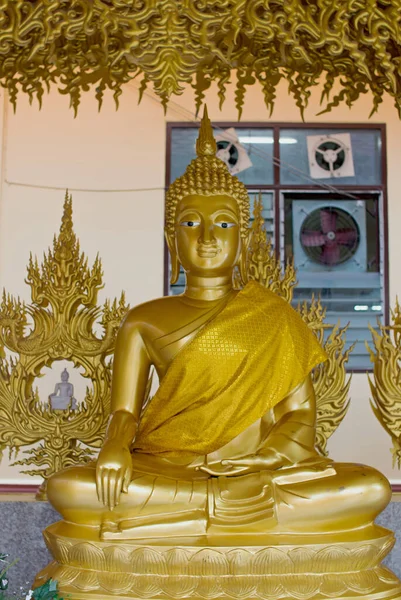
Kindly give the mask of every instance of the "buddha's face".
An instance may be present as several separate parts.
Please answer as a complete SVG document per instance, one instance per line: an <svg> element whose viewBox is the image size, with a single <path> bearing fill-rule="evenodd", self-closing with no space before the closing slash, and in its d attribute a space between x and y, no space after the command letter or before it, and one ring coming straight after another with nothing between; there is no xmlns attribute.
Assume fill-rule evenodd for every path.
<svg viewBox="0 0 401 600"><path fill-rule="evenodd" d="M61 381L63 382L67 382L69 380L69 376L68 372L64 370L61 374Z"/></svg>
<svg viewBox="0 0 401 600"><path fill-rule="evenodd" d="M196 276L221 276L229 274L238 262L241 250L240 221L239 209L235 200L229 196L225 195L206 196L202 195L189 195L181 200L177 207L176 214L176 225L175 250L179 261L186 272Z"/></svg>

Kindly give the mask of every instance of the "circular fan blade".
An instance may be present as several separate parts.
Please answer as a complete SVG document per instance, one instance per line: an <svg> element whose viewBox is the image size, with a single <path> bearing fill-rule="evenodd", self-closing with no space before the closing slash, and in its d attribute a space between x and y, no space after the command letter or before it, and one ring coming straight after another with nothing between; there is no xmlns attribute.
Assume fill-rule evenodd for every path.
<svg viewBox="0 0 401 600"><path fill-rule="evenodd" d="M357 240L358 240L359 236L357 231L353 229L342 229L335 232L335 239L338 244L347 245L354 245Z"/></svg>
<svg viewBox="0 0 401 600"><path fill-rule="evenodd" d="M304 220L302 224L299 238L306 256L312 261L332 268L347 262L356 252L360 243L360 231L357 223L351 213L338 207L324 206L311 211Z"/></svg>
<svg viewBox="0 0 401 600"><path fill-rule="evenodd" d="M325 236L321 233L317 231L304 231L301 235L301 242L304 246L308 247L312 247L323 246L325 243Z"/></svg>
<svg viewBox="0 0 401 600"><path fill-rule="evenodd" d="M336 243L328 243L323 247L323 251L321 257L322 263L329 265L334 265L338 263L340 258L340 246Z"/></svg>
<svg viewBox="0 0 401 600"><path fill-rule="evenodd" d="M322 209L320 212L320 216L321 226L323 233L327 233L336 230L337 219L337 215L335 211L328 210Z"/></svg>

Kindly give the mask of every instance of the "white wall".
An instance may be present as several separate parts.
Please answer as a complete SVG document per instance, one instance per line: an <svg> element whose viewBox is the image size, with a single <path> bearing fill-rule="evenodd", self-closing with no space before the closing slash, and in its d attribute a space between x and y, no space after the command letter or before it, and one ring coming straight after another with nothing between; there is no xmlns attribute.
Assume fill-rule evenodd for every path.
<svg viewBox="0 0 401 600"><path fill-rule="evenodd" d="M85 95L76 120L68 106L68 99L55 92L45 98L42 112L21 95L15 116L6 102L0 122L0 132L2 136L0 196L0 286L29 302L29 289L24 280L29 252L39 255L47 248L59 226L65 188L72 190L75 229L91 262L98 251L103 261L106 286L99 298L118 296L123 288L132 306L163 293L163 207L165 168L165 122L190 120L193 110L193 95L190 89L172 102L166 116L152 94L145 96L141 104L137 106L137 87L130 83L120 100L120 109L116 112L112 99L107 97L100 113L93 95ZM355 375L351 387L352 405L345 420L330 442L330 453L336 460L368 463L380 469L394 482L401 482L401 474L391 468L390 440L375 419L369 405L369 390L366 375ZM401 247L401 204L398 200L398 182L401 153L401 124L390 99L386 99L379 111L370 121L387 124L390 268L390 297L393 304L397 294L401 294L401 271L398 266ZM364 96L352 110L341 106L325 116L316 117L320 92L316 89L305 117L308 122L367 122L371 107L370 97ZM298 111L284 84L279 90L272 121L301 122ZM260 91L256 87L248 91L242 121L269 121ZM232 89L222 112L218 110L215 89L207 97L210 117L216 121L235 121L237 117ZM0 483L34 483L34 479L18 473L4 456L0 469ZM49 393L54 382L48 379Z"/></svg>

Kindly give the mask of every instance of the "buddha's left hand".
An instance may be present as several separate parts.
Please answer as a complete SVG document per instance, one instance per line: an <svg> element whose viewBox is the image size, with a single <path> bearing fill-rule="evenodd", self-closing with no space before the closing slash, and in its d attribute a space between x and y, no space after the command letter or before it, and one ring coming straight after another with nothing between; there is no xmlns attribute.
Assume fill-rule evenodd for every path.
<svg viewBox="0 0 401 600"><path fill-rule="evenodd" d="M204 466L200 466L199 469L213 476L233 476L240 475L267 470L276 470L288 465L288 461L273 450L268 450L261 454L251 454L240 458L220 461L223 469L217 469L214 467Z"/></svg>

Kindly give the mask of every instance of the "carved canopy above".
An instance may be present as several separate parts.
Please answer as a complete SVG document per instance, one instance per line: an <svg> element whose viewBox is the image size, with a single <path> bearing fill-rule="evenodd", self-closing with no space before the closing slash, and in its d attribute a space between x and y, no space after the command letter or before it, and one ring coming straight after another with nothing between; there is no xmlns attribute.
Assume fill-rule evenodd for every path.
<svg viewBox="0 0 401 600"><path fill-rule="evenodd" d="M73 108L77 111L81 93L93 87L100 104L106 88L112 89L116 102L125 84L138 75L142 77L141 91L150 81L165 106L172 94L182 94L184 84L191 84L196 90L197 108L212 81L217 81L220 100L224 101L226 84L236 72L236 105L241 115L246 87L258 81L262 87L267 108L273 109L276 86L283 77L288 81L290 91L302 113L307 103L311 89L323 75L324 85L323 100L326 111L344 101L350 105L362 94L370 90L373 94L373 113L377 108L385 91L394 97L396 108L401 113L400 55L401 31L401 0L197 0L3 0L0 5L0 84L7 88L15 105L18 89L41 99L46 88L55 82L62 93L70 95ZM341 85L338 92L330 101L329 96L336 81Z"/></svg>

